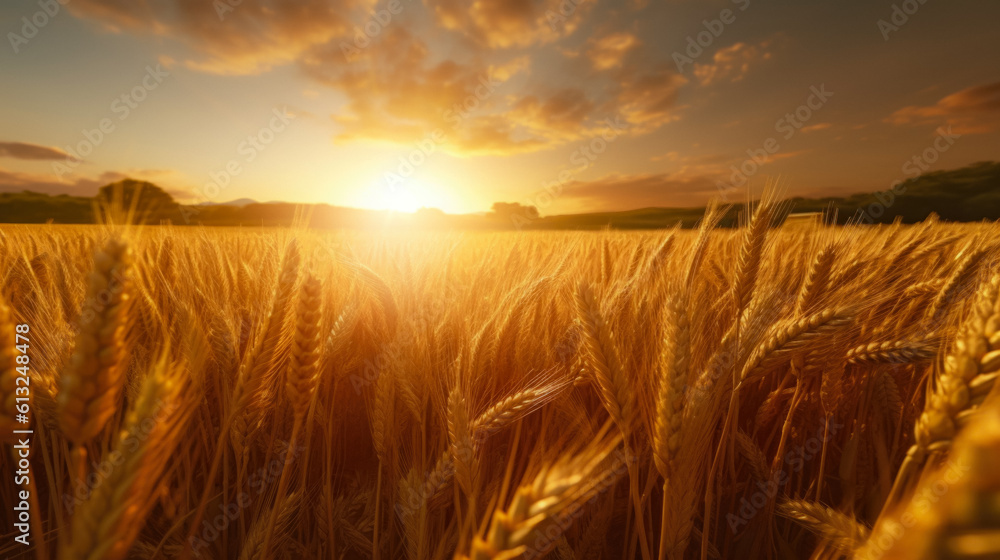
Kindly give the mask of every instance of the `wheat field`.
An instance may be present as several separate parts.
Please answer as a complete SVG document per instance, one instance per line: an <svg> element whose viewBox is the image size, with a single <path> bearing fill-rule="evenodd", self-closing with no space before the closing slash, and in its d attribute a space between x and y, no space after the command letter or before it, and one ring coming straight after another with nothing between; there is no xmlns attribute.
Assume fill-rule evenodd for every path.
<svg viewBox="0 0 1000 560"><path fill-rule="evenodd" d="M3 558L110 559L459 559L1000 558L1000 404L991 396L1000 365L1000 225L927 222L914 225L770 228L781 207L764 201L735 229L716 228L719 211L711 208L697 229L644 232L320 232L298 229L89 226L5 226L0 229L0 381L4 398L0 415ZM19 467L15 391L20 355L30 356L30 482L18 487L12 479ZM27 495L31 547L15 542L18 505ZM29 348L20 352L17 325L28 325Z"/></svg>

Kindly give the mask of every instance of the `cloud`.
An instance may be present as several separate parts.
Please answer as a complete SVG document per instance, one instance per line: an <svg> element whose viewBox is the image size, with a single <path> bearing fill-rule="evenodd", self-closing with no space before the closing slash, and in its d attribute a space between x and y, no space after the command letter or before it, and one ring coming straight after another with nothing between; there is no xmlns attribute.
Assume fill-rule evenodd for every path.
<svg viewBox="0 0 1000 560"><path fill-rule="evenodd" d="M628 125L629 132L633 134L641 134L653 131L667 123L679 119L676 103L679 89L689 81L668 66L663 65L648 71L634 67L618 74L620 82L614 104L618 114Z"/></svg>
<svg viewBox="0 0 1000 560"><path fill-rule="evenodd" d="M611 34L598 39L592 39L586 52L588 58L595 69L604 70L620 66L625 55L640 44L639 39L633 34L625 32Z"/></svg>
<svg viewBox="0 0 1000 560"><path fill-rule="evenodd" d="M494 49L501 48L521 47L549 43L571 34L577 29L594 2L585 1L575 2L564 0L474 0L470 2L462 0L425 0L425 3L432 12L438 24L447 29L458 31L478 45Z"/></svg>
<svg viewBox="0 0 1000 560"><path fill-rule="evenodd" d="M348 101L332 119L340 128L334 139L338 142L373 141L420 146L427 143L438 130L442 139L432 147L457 155L508 155L540 150L599 133L608 126L601 121L616 114L617 104L593 100L584 89L575 87L548 88L542 83L521 97L514 95L504 82L529 71L529 58L522 56L508 59L496 58L492 64L478 59L467 62L434 57L426 43L403 26L386 29L377 41L357 53L353 64L341 64L342 54L336 49L316 50L303 67L311 77L345 93ZM673 104L662 87L673 84L657 77L632 77L622 86L612 85L612 93L626 100L625 108L631 118L660 118Z"/></svg>
<svg viewBox="0 0 1000 560"><path fill-rule="evenodd" d="M833 125L827 122L818 123L811 125L805 126L800 129L801 132L805 133L824 130L831 128Z"/></svg>
<svg viewBox="0 0 1000 560"><path fill-rule="evenodd" d="M29 191L51 195L67 195L89 197L95 196L101 186L127 178L145 180L156 184L181 202L194 198L191 192L184 188L175 185L185 182L183 174L173 169L133 169L105 171L95 176L86 176L78 173L68 177L61 177L54 174L19 172L0 168L0 192L14 192Z"/></svg>
<svg viewBox="0 0 1000 560"><path fill-rule="evenodd" d="M620 175L610 175L591 181L574 181L566 186L561 196L570 204L583 210L602 211L618 211L649 207L678 207L697 206L703 204L719 193L715 175L686 175L671 173L654 173L652 174Z"/></svg>
<svg viewBox="0 0 1000 560"><path fill-rule="evenodd" d="M344 93L348 101L332 119L341 129L335 136L336 142L381 141L402 144L427 143L437 130L444 139L433 149L445 149L454 153L512 153L536 148L541 142L530 137L530 131L518 130L517 122L499 117L505 108L505 98L500 90L505 80L528 68L528 60L522 57L495 64L461 63L452 59L433 60L427 44L403 26L386 28L378 40L356 54L357 59L351 64L343 64L343 55L337 47L315 50L303 66L309 76Z"/></svg>
<svg viewBox="0 0 1000 560"><path fill-rule="evenodd" d="M530 95L522 98L513 104L510 118L541 134L551 131L560 131L570 134L573 138L590 116L594 108L594 103L589 100L583 90L578 88L564 88L545 98L541 98L535 95Z"/></svg>
<svg viewBox="0 0 1000 560"><path fill-rule="evenodd" d="M0 157L7 157L25 160L60 160L70 157L67 153L58 148L28 143L18 142L0 142Z"/></svg>
<svg viewBox="0 0 1000 560"><path fill-rule="evenodd" d="M570 83L558 78L558 67L546 66L546 74L532 75L532 60L544 60L543 44L552 52L567 47L557 41L568 37L584 22L594 3L559 0L402 0L402 12L388 13L389 5L378 0L254 0L206 2L202 0L75 0L70 6L74 14L97 22L111 32L163 37L160 59L166 66L224 75L259 74L283 65L296 65L307 77L342 94L343 103L330 117L335 143L376 142L410 145L425 142L439 130L445 137L433 148L461 156L485 154L506 155L542 150L600 133L607 119L624 121L627 135L645 134L679 118L676 103L678 91L688 80L674 71L659 52L639 52L644 43L630 31L614 31L579 45L579 58L562 62L594 71L587 83ZM532 78L518 82L518 89L501 90L502 84L517 77Z"/></svg>
<svg viewBox="0 0 1000 560"><path fill-rule="evenodd" d="M948 124L952 126L954 132L960 134L979 134L1000 131L1000 82L993 83L967 88L940 99L937 103L927 106L907 106L896 111L884 121L894 125L905 125Z"/></svg>
<svg viewBox="0 0 1000 560"><path fill-rule="evenodd" d="M17 172L0 168L0 192L14 192L29 191L52 195L95 196L100 187L112 182L127 178L124 174L113 171L105 172L96 177L75 177L71 180L60 180L56 175Z"/></svg>
<svg viewBox="0 0 1000 560"><path fill-rule="evenodd" d="M255 0L205 2L200 0L147 1L143 0L75 0L68 6L78 16L96 21L112 32L129 32L141 35L150 34L178 39L199 53L199 57L186 60L182 63L189 69L216 74L257 74L296 60L312 47L355 33L351 15L361 20L374 5L374 0L298 0L286 2Z"/></svg>
<svg viewBox="0 0 1000 560"><path fill-rule="evenodd" d="M712 62L708 64L695 64L694 73L701 85L705 86L721 81L736 82L742 80L752 66L764 60L769 60L772 55L768 50L772 43L770 39L753 46L742 42L717 50L713 56Z"/></svg>

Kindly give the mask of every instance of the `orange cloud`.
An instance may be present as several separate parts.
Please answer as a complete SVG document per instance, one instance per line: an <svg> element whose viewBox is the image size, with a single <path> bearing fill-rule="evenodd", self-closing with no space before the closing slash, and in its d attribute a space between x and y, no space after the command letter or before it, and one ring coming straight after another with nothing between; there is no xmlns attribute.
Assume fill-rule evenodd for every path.
<svg viewBox="0 0 1000 560"><path fill-rule="evenodd" d="M600 39L590 41L590 46L586 53L593 67L598 70L605 70L620 66L626 54L640 44L639 39L633 34L626 32L620 32L605 36Z"/></svg>
<svg viewBox="0 0 1000 560"><path fill-rule="evenodd" d="M601 133L606 128L605 119L625 121L626 134L644 134L675 118L676 91L686 80L665 66L648 72L637 66L619 69L607 80L584 89L580 87L547 88L541 83L523 97L504 87L505 81L529 69L528 57L522 56L503 61L496 54L491 64L476 58L466 62L435 57L424 40L403 26L387 28L378 40L356 53L353 63L344 64L342 52L333 46L313 50L301 65L309 76L346 94L348 101L332 119L341 128L334 138L339 142L376 141L409 144L424 142L438 130L434 148L460 155L523 153L547 148Z"/></svg>
<svg viewBox="0 0 1000 560"><path fill-rule="evenodd" d="M294 2L274 2L266 0L220 0L216 2L193 0L175 0L171 2L155 2L120 0L75 0L67 6L77 15L97 21L110 31L167 36L179 39L200 53L202 57L183 61L184 66L192 70L220 74L258 74L280 65L292 62L312 48L340 37L349 38L356 31L350 16L362 17L374 4L374 0L298 0Z"/></svg>
<svg viewBox="0 0 1000 560"><path fill-rule="evenodd" d="M422 142L438 131L435 148L455 154L511 154L548 148L601 132L604 119L624 121L629 135L648 133L675 119L677 91L687 80L666 66L655 66L632 55L642 42L630 32L610 33L580 47L598 75L586 85L552 84L544 75L518 91L501 89L504 82L531 72L531 60L539 53L505 50L551 43L572 34L595 3L572 0L474 0L470 3L453 0L393 0L400 8L388 13L394 4L372 0L303 0L282 3L271 0L197 0L127 1L74 0L73 13L99 22L113 32L151 33L177 40L191 48L195 54L160 53L164 65L217 74L257 74L284 64L296 64L309 77L342 93L347 100L330 119L336 125L335 142L375 141L408 144ZM441 46L456 37L479 48L442 52ZM429 19L409 12L427 9Z"/></svg>
<svg viewBox="0 0 1000 560"><path fill-rule="evenodd" d="M666 66L649 71L631 70L620 75L621 83L615 100L619 115L629 124L630 131L635 134L641 134L653 131L667 123L678 119L676 103L678 91L689 80Z"/></svg>
<svg viewBox="0 0 1000 560"><path fill-rule="evenodd" d="M431 9L438 23L445 28L458 31L476 43L491 48L525 47L535 44L550 43L560 38L570 35L577 29L594 2L579 0L575 1L559 0L474 0L470 2L455 0L425 0L425 4Z"/></svg>
<svg viewBox="0 0 1000 560"><path fill-rule="evenodd" d="M968 88L946 96L933 105L925 106L908 106L897 110L884 121L896 125L949 124L957 134L982 134L1000 130L1000 82L992 83Z"/></svg>
<svg viewBox="0 0 1000 560"><path fill-rule="evenodd" d="M802 127L800 131L804 133L823 130L831 128L833 124L824 122L825 123L818 123Z"/></svg>
<svg viewBox="0 0 1000 560"><path fill-rule="evenodd" d="M587 97L582 89L570 88L565 88L544 99L531 95L522 98L513 105L512 109L511 118L534 130L547 131L561 131L569 133L579 130L592 112L594 105Z"/></svg>
<svg viewBox="0 0 1000 560"><path fill-rule="evenodd" d="M749 72L751 66L763 60L769 60L772 55L767 49L771 44L771 40L766 40L757 45L750 45L740 42L715 52L712 62L708 64L695 64L694 73L701 85L708 85L720 81L738 82Z"/></svg>
<svg viewBox="0 0 1000 560"><path fill-rule="evenodd" d="M681 175L670 173L659 174L611 175L591 181L575 181L565 186L560 198L565 200L566 205L581 210L617 211L651 207L681 207L701 205L719 194L719 190L715 176Z"/></svg>

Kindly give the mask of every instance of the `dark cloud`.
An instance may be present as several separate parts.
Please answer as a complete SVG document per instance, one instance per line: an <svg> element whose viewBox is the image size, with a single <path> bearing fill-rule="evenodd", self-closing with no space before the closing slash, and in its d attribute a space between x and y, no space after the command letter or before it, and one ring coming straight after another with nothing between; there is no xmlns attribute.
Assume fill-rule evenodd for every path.
<svg viewBox="0 0 1000 560"><path fill-rule="evenodd" d="M561 197L571 204L581 208L611 211L627 210L646 207L680 207L701 205L719 194L718 177L712 174L696 175L684 173L660 173L656 174L622 175L612 175L591 181L575 181L565 186Z"/></svg>
<svg viewBox="0 0 1000 560"><path fill-rule="evenodd" d="M7 157L25 160L60 160L70 157L67 153L58 148L28 143L18 142L0 142L0 157Z"/></svg>
<svg viewBox="0 0 1000 560"><path fill-rule="evenodd" d="M39 174L17 172L0 169L0 192L14 192L29 191L52 195L58 195L65 194L77 196L95 196L100 187L112 182L127 178L124 174L111 171L103 173L95 178L76 177L71 180L61 181L53 175Z"/></svg>
<svg viewBox="0 0 1000 560"><path fill-rule="evenodd" d="M967 88L940 99L937 103L927 106L908 106L896 111L886 119L889 123L897 125L926 124L948 124L952 126L955 133L964 134L990 133L1000 130L1000 81L988 84Z"/></svg>

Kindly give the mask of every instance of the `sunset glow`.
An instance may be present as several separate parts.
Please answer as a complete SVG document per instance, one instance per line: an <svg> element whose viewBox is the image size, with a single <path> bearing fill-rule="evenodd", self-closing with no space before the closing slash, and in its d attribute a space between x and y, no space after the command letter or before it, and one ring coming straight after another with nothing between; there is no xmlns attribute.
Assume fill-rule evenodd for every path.
<svg viewBox="0 0 1000 560"><path fill-rule="evenodd" d="M601 3L588 1L474 2L471 7L443 0L311 0L292 2L111 2L75 0L47 15L35 1L7 2L0 9L8 44L0 52L7 101L0 110L0 190L93 195L99 186L126 176L153 181L186 203L283 200L410 211L426 205L457 213L485 211L496 201L536 202L546 185L559 183L560 193L539 210L544 214L702 204L726 188L742 193L780 175L791 195L840 195L881 190L913 171L954 168L995 157L1000 143L1000 82L983 70L1000 64L1000 41L993 29L1000 6L966 1L918 3L897 14L892 2L845 8L839 3L759 2L748 0ZM960 146L917 168L905 166L935 140L941 127L961 136ZM812 95L815 87L831 93L822 101Z"/></svg>

